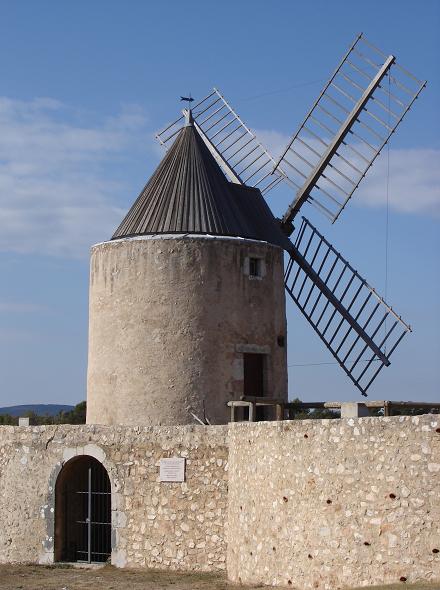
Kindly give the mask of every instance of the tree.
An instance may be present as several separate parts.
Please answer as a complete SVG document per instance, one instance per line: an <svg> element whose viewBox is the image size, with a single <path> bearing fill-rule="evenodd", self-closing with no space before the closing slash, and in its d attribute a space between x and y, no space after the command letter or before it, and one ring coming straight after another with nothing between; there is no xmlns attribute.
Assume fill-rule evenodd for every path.
<svg viewBox="0 0 440 590"><path fill-rule="evenodd" d="M64 411L60 412L56 417L58 421L55 423L64 424L84 424L86 420L86 401L83 401L78 404L71 410L66 412Z"/></svg>
<svg viewBox="0 0 440 590"><path fill-rule="evenodd" d="M294 420L315 419L329 419L340 418L340 411L323 408L308 408L306 409L298 409L294 416ZM291 403L296 404L300 404L303 402L298 398L296 398L291 401Z"/></svg>
<svg viewBox="0 0 440 590"><path fill-rule="evenodd" d="M24 414L24 417L29 417L29 424L33 426L43 425L64 424L84 424L86 420L86 401L82 401L69 411L61 411L53 417L47 414L43 415L39 415L33 411L29 411ZM7 414L0 414L0 425L18 425L18 418Z"/></svg>
<svg viewBox="0 0 440 590"><path fill-rule="evenodd" d="M18 418L14 417L9 414L0 414L0 425L18 425Z"/></svg>

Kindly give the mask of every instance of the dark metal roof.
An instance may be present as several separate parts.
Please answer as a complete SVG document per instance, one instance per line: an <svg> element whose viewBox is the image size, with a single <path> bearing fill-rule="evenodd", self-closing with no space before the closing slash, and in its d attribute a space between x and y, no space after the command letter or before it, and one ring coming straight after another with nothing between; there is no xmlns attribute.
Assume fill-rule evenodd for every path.
<svg viewBox="0 0 440 590"><path fill-rule="evenodd" d="M259 190L242 185L233 184L228 181L199 134L193 125L188 125L181 130L173 145L164 158L114 234L112 239L141 235L168 233L188 233L243 237L266 241L287 249L291 243L281 230L278 222L273 216Z"/></svg>

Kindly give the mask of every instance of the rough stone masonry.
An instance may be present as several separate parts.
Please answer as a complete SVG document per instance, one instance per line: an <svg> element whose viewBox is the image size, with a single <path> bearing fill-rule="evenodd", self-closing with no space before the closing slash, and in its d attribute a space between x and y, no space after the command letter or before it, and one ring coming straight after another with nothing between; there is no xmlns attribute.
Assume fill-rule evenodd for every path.
<svg viewBox="0 0 440 590"><path fill-rule="evenodd" d="M72 457L92 455L106 467L112 486L112 563L121 567L149 567L204 571L227 570L230 580L246 583L261 583L302 589L321 588L327 590L374 583L425 580L440 581L440 422L438 416L365 418L230 424L226 426L182 426L168 427L84 426L0 427L0 563L22 562L49 563L54 560L54 491L59 471ZM188 460L185 483L165 483L159 481L159 460L164 457L184 457Z"/></svg>
<svg viewBox="0 0 440 590"><path fill-rule="evenodd" d="M64 463L77 455L90 455L99 460L107 470L112 486L112 563L121 567L157 567L203 571L225 569L226 553L224 528L227 508L227 464L228 452L226 444L227 427L208 428L187 426L147 428L115 426L46 426L22 428L5 426L0 428L0 563L18 562L51 563L54 555L54 504L56 479ZM186 457L186 483L159 483L159 459L171 456Z"/></svg>
<svg viewBox="0 0 440 590"><path fill-rule="evenodd" d="M332 590L337 588L421 580L440 580L440 421L438 416L404 417L257 423L251 429L238 423L229 430L229 516L228 573L231 580L272 585L290 585L302 589L316 588Z"/></svg>

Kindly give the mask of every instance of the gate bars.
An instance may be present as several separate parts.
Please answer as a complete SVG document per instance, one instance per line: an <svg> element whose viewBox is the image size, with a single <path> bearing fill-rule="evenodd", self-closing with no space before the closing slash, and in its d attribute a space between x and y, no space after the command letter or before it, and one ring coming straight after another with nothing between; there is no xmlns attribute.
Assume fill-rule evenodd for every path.
<svg viewBox="0 0 440 590"><path fill-rule="evenodd" d="M111 553L111 492L108 476L104 469L96 469L95 466L89 466L87 476L87 490L80 490L76 491L82 507L83 518L75 522L82 528L80 548L75 551L79 556L78 561L86 561L87 563L98 562L106 562Z"/></svg>

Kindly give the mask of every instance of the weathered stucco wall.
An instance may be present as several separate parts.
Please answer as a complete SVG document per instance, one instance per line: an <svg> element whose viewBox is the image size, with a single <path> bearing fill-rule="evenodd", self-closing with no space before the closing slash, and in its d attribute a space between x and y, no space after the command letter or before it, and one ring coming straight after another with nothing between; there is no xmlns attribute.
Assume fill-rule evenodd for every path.
<svg viewBox="0 0 440 590"><path fill-rule="evenodd" d="M266 392L273 397L287 397L286 332L285 301L283 274L283 251L278 247L252 240L216 237L163 235L112 241L97 245L92 249L90 279L90 302L87 423L111 424L168 425L193 423L192 411L201 418L205 413L212 424L228 423L229 413L226 403L243 395L243 351L264 353L266 361ZM261 259L261 278L249 277L249 256Z"/></svg>
<svg viewBox="0 0 440 590"><path fill-rule="evenodd" d="M427 415L418 417L366 418L356 419L247 424L235 424L230 427L228 547L228 576L234 581L290 586L301 589L318 588L333 590L340 588L419 579L440 581L440 418Z"/></svg>
<svg viewBox="0 0 440 590"><path fill-rule="evenodd" d="M22 428L3 426L0 430L0 562L32 562L49 563L53 560L54 512L54 494L56 478L63 464L74 456L86 454L96 457L107 469L112 486L113 563L119 566L140 567L160 567L188 570L224 570L226 561L225 524L227 505L227 464L226 427L197 427L151 428L79 426L35 427ZM186 483L159 483L159 459L172 456L187 457Z"/></svg>

